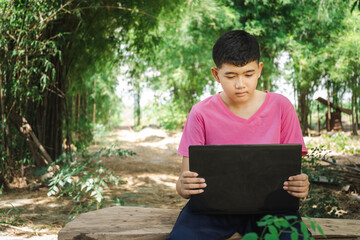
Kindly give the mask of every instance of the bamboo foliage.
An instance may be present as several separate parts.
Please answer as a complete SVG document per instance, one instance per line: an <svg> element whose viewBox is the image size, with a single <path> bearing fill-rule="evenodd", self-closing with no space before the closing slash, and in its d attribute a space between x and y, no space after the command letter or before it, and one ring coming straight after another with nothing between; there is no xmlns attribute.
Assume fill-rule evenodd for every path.
<svg viewBox="0 0 360 240"><path fill-rule="evenodd" d="M19 169L29 162L37 167L56 160L61 153L72 149L72 143L78 149L87 147L92 141L92 130L97 123L108 124L112 113L120 112L121 100L114 94L120 65L127 65L129 81L135 96L137 125L141 125L141 112L140 101L143 85L153 89L157 98L154 104L159 122L168 127L182 127L189 109L206 93L214 93L216 86L209 69L213 66L211 51L214 42L221 34L233 29L243 29L257 36L261 49L261 60L265 63L258 89L275 91L281 87L278 80L284 77L293 86L297 97L297 107L303 134L308 130L312 96L323 84L329 93L329 101L341 106L344 94L350 91L353 126L353 133L357 134L360 96L359 47L360 38L358 0L337 1L333 0L318 1L312 0L301 1L279 0L270 1L260 0L206 0L200 1L106 0L98 1L62 0L58 1L42 0L0 0L0 187L8 180L20 173ZM285 53L289 56L286 72L280 72L277 59Z"/></svg>
<svg viewBox="0 0 360 240"><path fill-rule="evenodd" d="M1 108L0 181L0 187L6 186L6 182L19 174L19 167L29 160L38 167L56 160L63 150L69 151L71 143L75 143L79 147L87 146L92 140L91 129L94 120L106 122L111 111L116 109L118 99L115 95L116 76L118 63L122 58L123 53L120 47L121 43L127 41L127 34L130 28L138 32L136 43L140 46L144 43L141 34L145 34L156 22L156 15L167 1L159 1L159 8L145 12L140 10L138 6L145 7L149 4L144 1L78 1L74 0L54 1L40 1L24 0L14 1L0 0L0 7L0 104ZM27 142L29 147L23 148Z"/></svg>

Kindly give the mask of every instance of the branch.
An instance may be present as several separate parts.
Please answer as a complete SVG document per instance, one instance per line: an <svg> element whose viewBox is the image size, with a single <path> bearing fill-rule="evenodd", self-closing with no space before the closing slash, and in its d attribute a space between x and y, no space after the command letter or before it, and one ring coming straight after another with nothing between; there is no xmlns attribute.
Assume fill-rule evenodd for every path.
<svg viewBox="0 0 360 240"><path fill-rule="evenodd" d="M42 23L45 22L43 26L39 29L42 30L53 17L56 16L57 13L62 10L67 6L73 2L73 0L69 0L67 3L62 6L51 15L50 16L43 20L40 13L40 17L41 19L39 23L40 24ZM36 24L28 31L30 32L37 28L38 24Z"/></svg>
<svg viewBox="0 0 360 240"><path fill-rule="evenodd" d="M16 128L23 136L28 143L29 144L31 144L30 139L32 139L32 140L38 149L42 154L44 158L42 159L46 165L53 162L53 161L50 156L47 152L46 150L40 142L35 134L32 129L30 125L24 117L13 111L9 113L10 117L10 121L13 123ZM31 145L29 149L33 150L33 154L37 154L35 150L31 149Z"/></svg>
<svg viewBox="0 0 360 240"><path fill-rule="evenodd" d="M117 6L91 6L89 7L84 7L76 8L69 11L71 11L87 9L100 8L105 8L110 9L110 8L114 9L118 9L128 11L137 13L145 15L151 17L155 19L157 19L157 17L146 12L145 11L137 10L130 8L123 7ZM164 22L172 26L174 26L171 22L165 21Z"/></svg>
<svg viewBox="0 0 360 240"><path fill-rule="evenodd" d="M335 163L326 159L322 158L321 160L335 166L337 166L348 169L355 171L360 173L360 169L352 167L342 164Z"/></svg>
<svg viewBox="0 0 360 240"><path fill-rule="evenodd" d="M64 92L59 89L59 88L54 85L53 85L51 86L46 90L49 90L47 91L51 92L58 96L58 97L66 99L66 96ZM56 90L51 89L50 87L52 87Z"/></svg>

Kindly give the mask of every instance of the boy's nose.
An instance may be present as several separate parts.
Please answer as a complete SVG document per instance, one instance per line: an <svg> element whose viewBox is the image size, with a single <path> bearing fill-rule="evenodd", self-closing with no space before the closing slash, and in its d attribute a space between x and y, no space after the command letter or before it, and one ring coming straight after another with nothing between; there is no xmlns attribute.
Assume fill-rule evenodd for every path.
<svg viewBox="0 0 360 240"><path fill-rule="evenodd" d="M243 82L241 78L238 78L235 83L235 88L240 88L244 87L244 86Z"/></svg>

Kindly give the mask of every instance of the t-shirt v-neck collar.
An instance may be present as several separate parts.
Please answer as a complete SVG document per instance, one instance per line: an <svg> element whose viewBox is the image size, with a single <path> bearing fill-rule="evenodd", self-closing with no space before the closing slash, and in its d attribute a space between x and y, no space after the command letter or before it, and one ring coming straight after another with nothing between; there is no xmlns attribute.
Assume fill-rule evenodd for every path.
<svg viewBox="0 0 360 240"><path fill-rule="evenodd" d="M217 98L221 105L224 109L230 116L236 120L244 122L249 122L256 118L263 110L269 100L269 95L271 94L267 91L263 91L267 93L267 94L264 101L257 111L251 116L248 119L242 118L233 113L226 105L223 101L220 96L220 92L219 92L216 94Z"/></svg>

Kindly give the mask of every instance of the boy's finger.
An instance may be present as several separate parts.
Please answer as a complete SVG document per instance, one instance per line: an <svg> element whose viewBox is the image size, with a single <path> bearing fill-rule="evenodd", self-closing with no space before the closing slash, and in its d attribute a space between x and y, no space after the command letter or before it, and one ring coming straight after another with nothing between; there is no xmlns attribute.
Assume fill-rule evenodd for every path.
<svg viewBox="0 0 360 240"><path fill-rule="evenodd" d="M199 194L204 192L204 190L200 189L196 189L198 190L184 190L184 193L187 195L192 195Z"/></svg>
<svg viewBox="0 0 360 240"><path fill-rule="evenodd" d="M284 181L284 186L298 186L300 187L309 186L309 182L305 181L286 181L285 183Z"/></svg>
<svg viewBox="0 0 360 240"><path fill-rule="evenodd" d="M300 175L290 176L288 180L293 181L304 181L308 180L308 176L305 174L298 174Z"/></svg>
<svg viewBox="0 0 360 240"><path fill-rule="evenodd" d="M200 184L186 184L184 185L185 189L189 189L188 190L192 189L196 189L205 188L207 185L204 183Z"/></svg>
<svg viewBox="0 0 360 240"><path fill-rule="evenodd" d="M182 175L184 176L182 177L197 177L198 175L198 173L189 171L184 171Z"/></svg>
<svg viewBox="0 0 360 240"><path fill-rule="evenodd" d="M182 182L186 184L187 183L205 183L205 179L201 178L184 178L183 177Z"/></svg>
<svg viewBox="0 0 360 240"><path fill-rule="evenodd" d="M301 193L301 192L305 193L309 190L308 189L307 187L300 187L288 186L284 186L283 189L288 191Z"/></svg>

